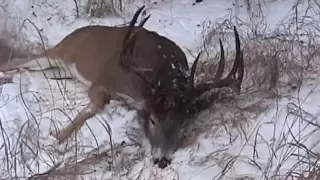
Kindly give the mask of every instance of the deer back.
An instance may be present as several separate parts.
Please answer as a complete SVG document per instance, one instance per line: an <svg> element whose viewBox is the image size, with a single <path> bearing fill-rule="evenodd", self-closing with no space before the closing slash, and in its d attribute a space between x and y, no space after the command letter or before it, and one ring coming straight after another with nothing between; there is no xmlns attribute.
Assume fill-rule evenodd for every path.
<svg viewBox="0 0 320 180"><path fill-rule="evenodd" d="M148 85L144 82L136 75L124 70L120 65L121 51L123 47L123 41L129 28L128 26L122 27L115 27L95 25L93 26L87 26L76 29L65 37L55 46L38 55L29 55L33 59L50 57L50 59L61 60L70 65L73 64L77 72L86 80L94 84L102 85L112 92L118 92L130 96L134 99L143 99L147 97ZM188 66L186 58L181 49L172 41L163 36L161 36L155 32L147 30L144 27L137 35L135 42L132 49L132 62L139 67L153 69L154 71L146 73L151 80L158 68L169 58L178 59L178 63L183 69L188 70ZM161 79L169 85L166 86L171 86L172 80L169 80L173 74L166 73L161 75ZM10 63L11 66L27 61L28 55L23 54L25 60L15 60L14 63ZM170 63L164 67L170 69ZM7 68L5 65L1 65L3 70ZM133 30L137 30L136 26Z"/></svg>
<svg viewBox="0 0 320 180"><path fill-rule="evenodd" d="M110 91L122 93L128 95L137 100L148 98L149 85L136 75L125 70L121 67L120 62L123 38L129 27L122 27L116 30L121 31L121 35L116 38L118 39L113 39L112 47L109 48L113 50L99 51L102 53L107 51L111 54L106 54L102 57L106 59L101 60L102 64L100 64L99 76L95 82L99 84L103 84ZM188 64L184 53L174 42L156 33L143 28L136 36L136 40L132 48L132 54L131 61L139 68L146 68L154 70L147 73L146 72L148 80L152 80L155 75L158 68L170 57L175 57L178 63L186 72L188 69ZM164 73L161 77L167 84L167 86L171 86L172 80L176 75L172 73ZM103 47L107 48L111 44L105 45L101 43ZM173 67L167 68L171 64L169 63L165 66L168 70ZM138 28L135 27L134 30Z"/></svg>
<svg viewBox="0 0 320 180"><path fill-rule="evenodd" d="M134 46L133 59L135 64L142 65L148 68L155 69L148 77L152 78L154 74L160 67L166 70L164 71L160 71L159 77L160 82L164 84L164 86L169 87L174 87L174 79L178 76L175 68L180 68L181 71L187 73L189 69L187 60L185 54L177 44L165 37L160 35L155 32L146 30L145 29L139 33L135 42Z"/></svg>

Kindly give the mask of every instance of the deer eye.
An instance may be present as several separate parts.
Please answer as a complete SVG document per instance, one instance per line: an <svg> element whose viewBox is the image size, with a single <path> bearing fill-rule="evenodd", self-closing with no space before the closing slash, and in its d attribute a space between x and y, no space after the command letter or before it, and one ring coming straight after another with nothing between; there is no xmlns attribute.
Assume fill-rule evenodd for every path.
<svg viewBox="0 0 320 180"><path fill-rule="evenodd" d="M155 121L151 118L150 117L150 121L155 127Z"/></svg>

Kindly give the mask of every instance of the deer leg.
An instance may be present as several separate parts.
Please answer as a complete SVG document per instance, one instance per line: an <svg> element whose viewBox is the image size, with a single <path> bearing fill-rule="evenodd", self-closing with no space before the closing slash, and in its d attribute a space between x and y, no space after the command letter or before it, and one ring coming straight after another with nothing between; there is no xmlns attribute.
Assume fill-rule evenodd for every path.
<svg viewBox="0 0 320 180"><path fill-rule="evenodd" d="M88 94L90 101L85 108L82 109L76 116L71 123L70 123L64 128L56 133L51 133L51 135L57 139L59 144L60 144L66 141L73 133L78 131L85 123L87 120L103 109L104 105L114 98L111 98L111 95L104 87L100 86L91 86L89 89Z"/></svg>

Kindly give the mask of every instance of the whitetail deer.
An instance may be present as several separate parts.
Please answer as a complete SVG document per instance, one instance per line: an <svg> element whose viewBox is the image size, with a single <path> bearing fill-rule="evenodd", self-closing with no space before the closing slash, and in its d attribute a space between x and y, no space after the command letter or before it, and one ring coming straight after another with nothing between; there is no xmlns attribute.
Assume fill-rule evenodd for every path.
<svg viewBox="0 0 320 180"><path fill-rule="evenodd" d="M99 112L110 99L121 99L128 103L136 102L134 105L143 116L142 123L146 134L153 148L157 153L152 157L161 169L169 165L172 154L182 145L183 136L181 130L196 111L203 108L198 97L204 92L213 88L229 86L239 93L243 75L243 60L240 48L240 41L235 27L234 31L236 38L236 58L232 70L226 78L221 79L225 62L223 49L221 41L221 58L218 70L213 81L194 86L194 75L200 52L195 61L190 73L186 57L181 48L172 41L154 32L142 28L149 16L140 23L138 27L134 26L143 6L135 14L129 26L122 27L90 26L79 28L67 36L59 43L52 48L39 55L32 55L31 60L45 61L46 57L64 62L72 68L72 73L82 82L88 86L88 94L90 102L74 119L67 127L53 134L61 144L83 125L87 119ZM13 68L29 66L22 63L30 60L18 58L13 63ZM1 70L8 68L9 64L4 64Z"/></svg>
<svg viewBox="0 0 320 180"><path fill-rule="evenodd" d="M217 71L212 81L194 85L194 76L200 53L197 56L191 68L191 72L188 74L184 65L184 56L175 56L174 51L170 50L168 45L157 52L163 55L162 66L153 68L154 74L151 79L146 73L136 68L131 68L131 71L136 74L150 86L149 99L145 100L144 110L139 112L144 117L143 126L146 134L156 154L154 157L154 163L159 165L160 169L166 167L171 161L171 157L176 150L184 146L185 134L186 127L190 125L190 121L200 111L209 107L213 103L214 97L210 97L206 99L201 99L201 95L205 92L215 88L229 87L237 93L240 93L241 85L243 78L244 69L243 54L238 33L236 27L234 27L235 40L236 46L236 57L231 70L225 78L222 78L225 64L225 59L224 48L220 39L220 43L221 55Z"/></svg>

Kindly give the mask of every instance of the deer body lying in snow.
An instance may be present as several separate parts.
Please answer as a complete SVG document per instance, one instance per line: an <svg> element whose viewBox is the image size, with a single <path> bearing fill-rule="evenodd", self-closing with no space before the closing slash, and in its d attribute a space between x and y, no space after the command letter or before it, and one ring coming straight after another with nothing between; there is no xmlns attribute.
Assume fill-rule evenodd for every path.
<svg viewBox="0 0 320 180"><path fill-rule="evenodd" d="M77 29L66 37L54 47L39 55L34 55L31 60L42 58L38 61L44 61L46 57L65 62L72 70L74 75L82 82L88 86L88 94L90 102L74 119L68 126L54 135L61 144L84 124L86 120L100 111L109 100L121 98L128 103L132 103L144 116L142 123L147 136L155 153L153 157L162 169L167 166L173 153L182 146L184 135L180 133L183 126L194 113L196 99L204 92L213 88L228 86L239 92L243 74L243 61L239 38L236 29L234 29L236 37L236 60L230 73L226 78L221 79L224 67L224 54L221 42L221 58L215 80L194 86L194 74L200 53L195 60L190 73L186 57L182 50L172 41L154 32L146 30L143 26L149 17L145 18L139 26L134 26L138 16L144 7L143 5L135 14L129 26L122 27L90 26ZM26 66L20 62L30 61L25 59L14 60L13 68ZM0 71L8 68L9 64L2 64Z"/></svg>
<svg viewBox="0 0 320 180"><path fill-rule="evenodd" d="M120 63L123 52L122 53L123 46L128 46L131 31L139 32L135 38L132 61L139 66L152 69L160 65L163 60L162 55L156 54L156 49L161 49L163 45L170 52L175 51L176 55L185 69L188 70L188 65L184 53L179 49L175 43L164 37L158 35L157 33L141 28L149 17L145 18L138 27L134 27L137 18L143 7L135 13L132 21L129 26L119 27L97 26L88 26L77 29L68 35L55 46L38 55L30 55L30 57L12 59L10 63L4 62L0 67L0 71L2 71L19 68L30 69L30 66L37 65L36 59L42 65L47 63L49 58L51 64L71 71L71 74L88 87L88 94L90 102L74 119L72 123L59 132L52 134L58 139L59 143L62 143L84 124L87 119L94 115L104 107L105 103L112 99L121 99L138 108L142 108L143 102L148 96L148 86L136 75L124 69Z"/></svg>

